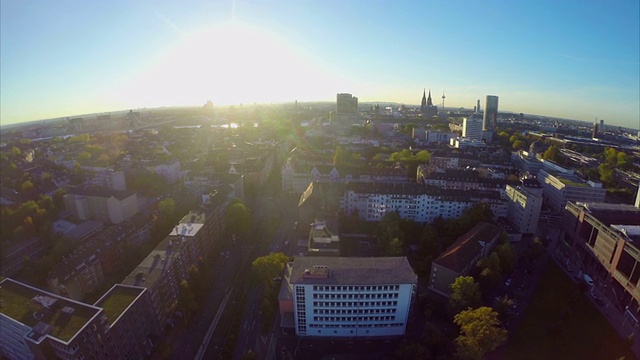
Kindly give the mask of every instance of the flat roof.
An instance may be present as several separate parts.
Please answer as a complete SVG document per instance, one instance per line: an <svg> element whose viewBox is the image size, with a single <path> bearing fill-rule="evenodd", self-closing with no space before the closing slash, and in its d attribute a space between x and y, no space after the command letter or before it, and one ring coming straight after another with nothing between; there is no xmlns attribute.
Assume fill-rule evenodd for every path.
<svg viewBox="0 0 640 360"><path fill-rule="evenodd" d="M95 306L103 308L109 324L111 326L117 321L121 314L125 312L129 307L146 289L117 284L116 284L95 303Z"/></svg>
<svg viewBox="0 0 640 360"><path fill-rule="evenodd" d="M172 229L169 235L173 236L192 237L196 235L197 233L204 225L203 223L179 223Z"/></svg>
<svg viewBox="0 0 640 360"><path fill-rule="evenodd" d="M0 313L33 329L26 337L38 343L47 335L67 343L100 312L100 308L79 302L53 294L7 278L0 283Z"/></svg>
<svg viewBox="0 0 640 360"><path fill-rule="evenodd" d="M319 257L307 256L307 257L294 257L290 283L295 284L327 284L350 285L414 284L417 282L417 278L406 257ZM317 272L316 277L305 276L305 272Z"/></svg>

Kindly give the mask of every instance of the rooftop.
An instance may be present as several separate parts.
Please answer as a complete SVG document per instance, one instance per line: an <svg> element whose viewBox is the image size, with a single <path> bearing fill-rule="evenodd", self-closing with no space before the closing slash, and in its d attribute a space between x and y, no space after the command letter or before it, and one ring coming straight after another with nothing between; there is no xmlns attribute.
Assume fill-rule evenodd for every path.
<svg viewBox="0 0 640 360"><path fill-rule="evenodd" d="M382 257L378 258L368 257L296 257L294 259L291 277L291 284L339 284L352 285L387 284L415 284L417 279L406 257Z"/></svg>
<svg viewBox="0 0 640 360"><path fill-rule="evenodd" d="M145 291L145 289L116 284L95 303L95 306L103 308L109 325L113 325L124 311Z"/></svg>
<svg viewBox="0 0 640 360"><path fill-rule="evenodd" d="M0 312L9 318L35 329L27 336L38 343L46 334L65 342L70 340L93 318L100 312L99 308L71 300L21 283L8 278L0 282Z"/></svg>
<svg viewBox="0 0 640 360"><path fill-rule="evenodd" d="M119 200L123 200L131 196L136 195L136 192L131 190L125 191L121 191L111 190L99 188L70 188L68 192L69 194L76 195L87 196L102 197L106 198L113 197Z"/></svg>
<svg viewBox="0 0 640 360"><path fill-rule="evenodd" d="M483 247L492 242L498 236L502 233L503 229L495 225L483 222L478 224L472 229L460 237L451 245L446 249L444 253L434 260L434 263L445 267L458 273L468 266L471 261L482 251Z"/></svg>

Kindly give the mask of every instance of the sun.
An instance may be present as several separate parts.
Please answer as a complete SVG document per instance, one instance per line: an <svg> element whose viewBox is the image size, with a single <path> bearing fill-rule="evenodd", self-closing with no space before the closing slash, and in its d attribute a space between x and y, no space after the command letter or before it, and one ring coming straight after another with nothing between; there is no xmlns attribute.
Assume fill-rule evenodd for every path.
<svg viewBox="0 0 640 360"><path fill-rule="evenodd" d="M304 98L322 97L323 93L332 94L335 82L327 71L300 55L293 46L267 31L235 21L206 29L195 34L187 36L183 42L150 68L133 83L129 85L127 93L143 102L155 105L180 104L196 104L209 99L217 105L262 102L281 102Z"/></svg>

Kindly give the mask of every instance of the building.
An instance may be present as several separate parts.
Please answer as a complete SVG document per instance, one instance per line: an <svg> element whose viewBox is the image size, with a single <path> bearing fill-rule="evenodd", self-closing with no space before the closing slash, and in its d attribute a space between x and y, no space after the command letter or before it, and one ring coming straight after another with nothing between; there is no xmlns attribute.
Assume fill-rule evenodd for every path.
<svg viewBox="0 0 640 360"><path fill-rule="evenodd" d="M534 179L523 179L520 186L506 185L506 193L509 200L507 218L516 228L520 232L524 234L532 234L536 232L543 200L543 190L540 184Z"/></svg>
<svg viewBox="0 0 640 360"><path fill-rule="evenodd" d="M402 219L411 220L422 223L429 223L440 217L447 219L452 219L461 216L464 210L480 202L487 204L496 218L507 216L507 202L503 200L500 191L494 191L441 189L435 187L409 183L405 184L362 183L360 184L347 184L341 203L341 210L347 214L356 214L364 221L380 221L387 213L397 212Z"/></svg>
<svg viewBox="0 0 640 360"><path fill-rule="evenodd" d="M485 169L486 175L481 174L480 169L452 169L448 168L442 169L437 169L424 165L419 165L417 171L417 182L429 186L433 186L444 189L465 190L493 190L502 191L509 182L504 178L497 178L498 174ZM496 177L489 177L494 174Z"/></svg>
<svg viewBox="0 0 640 360"><path fill-rule="evenodd" d="M149 337L158 330L152 319L147 313L149 306L146 291L142 288L115 286L94 305L90 305L59 296L7 278L0 282L0 297L2 304L0 315L0 355L9 359L49 359L54 358L78 360L83 359L113 359L120 358L137 359L149 357L153 345Z"/></svg>
<svg viewBox="0 0 640 360"><path fill-rule="evenodd" d="M348 93L337 93L336 112L336 116L338 121L347 121L356 120L358 117L358 98L353 96Z"/></svg>
<svg viewBox="0 0 640 360"><path fill-rule="evenodd" d="M86 220L91 219L109 223L118 224L130 218L138 212L138 205L136 192L130 191L116 191L100 189L85 188L83 189L72 189L63 197L66 209L72 213L78 220Z"/></svg>
<svg viewBox="0 0 640 360"><path fill-rule="evenodd" d="M463 118L463 124L462 137L470 140L474 140L481 141L483 134L483 123L479 119L469 118Z"/></svg>
<svg viewBox="0 0 640 360"><path fill-rule="evenodd" d="M304 337L358 337L401 336L405 334L409 314L417 279L406 257L362 258L327 257L297 257L285 268L285 277L282 283L279 299L284 325L294 327L296 335Z"/></svg>
<svg viewBox="0 0 640 360"><path fill-rule="evenodd" d="M543 195L545 203L555 211L562 211L565 205L568 201L577 202L604 202L606 194L606 190L601 183L590 181L585 181L580 178L571 171L560 167L545 160L543 168L539 170L537 178L543 188ZM548 165L554 165L553 167Z"/></svg>
<svg viewBox="0 0 640 360"><path fill-rule="evenodd" d="M426 94L424 89L423 91L423 96L421 102L420 112L423 117L430 118L437 115L438 111L437 108L438 107L433 105L430 90L427 98Z"/></svg>
<svg viewBox="0 0 640 360"><path fill-rule="evenodd" d="M483 130L493 130L497 127L498 104L498 96L490 95L486 96L485 104L483 120Z"/></svg>
<svg viewBox="0 0 640 360"><path fill-rule="evenodd" d="M340 240L339 236L332 234L325 222L315 222L311 227L309 234L307 253L310 256L340 256Z"/></svg>
<svg viewBox="0 0 640 360"><path fill-rule="evenodd" d="M459 238L451 245L437 258L432 263L429 281L429 290L444 296L448 297L451 291L450 286L454 282L457 277L467 275L472 268L476 266L477 261L491 254L492 250L496 246L503 231L499 226L487 223L479 223L471 230Z"/></svg>
<svg viewBox="0 0 640 360"><path fill-rule="evenodd" d="M640 209L631 205L596 203L578 203L569 201L566 205L563 218L561 235L557 250L567 258L567 264L572 264L578 269L592 278L599 293L605 296L621 313L627 309L637 318L640 317L639 305L640 299Z"/></svg>

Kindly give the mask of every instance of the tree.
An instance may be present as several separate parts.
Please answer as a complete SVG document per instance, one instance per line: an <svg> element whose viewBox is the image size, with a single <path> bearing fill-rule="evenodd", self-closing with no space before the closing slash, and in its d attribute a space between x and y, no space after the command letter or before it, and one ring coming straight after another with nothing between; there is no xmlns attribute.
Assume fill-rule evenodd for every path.
<svg viewBox="0 0 640 360"><path fill-rule="evenodd" d="M402 255L403 251L403 245L402 241L398 238L396 236L390 243L386 252L386 255L391 256L398 256Z"/></svg>
<svg viewBox="0 0 640 360"><path fill-rule="evenodd" d="M496 247L495 252L498 256L500 260L500 264L504 275L511 272L514 268L516 264L517 260L517 256L516 252L514 248L505 235L506 241L501 241L501 243Z"/></svg>
<svg viewBox="0 0 640 360"><path fill-rule="evenodd" d="M391 212L386 214L378 224L375 230L375 234L384 252L386 252L392 240L398 238L402 242L404 239L404 235L401 230L399 225L400 219L400 215L396 212Z"/></svg>
<svg viewBox="0 0 640 360"><path fill-rule="evenodd" d="M187 280L181 280L178 296L178 307L182 312L186 321L194 311L197 310L197 303L195 298L195 294Z"/></svg>
<svg viewBox="0 0 640 360"><path fill-rule="evenodd" d="M485 354L495 349L507 340L507 330L501 328L498 318L498 314L489 307L479 307L481 308L465 310L454 316L454 323L461 327L461 335L455 339L456 348L457 352L456 355L457 359L482 360Z"/></svg>
<svg viewBox="0 0 640 360"><path fill-rule="evenodd" d="M511 308L515 305L515 300L510 298L506 295L497 298L494 304L494 309L498 314L500 321L506 321L509 317L509 312Z"/></svg>
<svg viewBox="0 0 640 360"><path fill-rule="evenodd" d="M455 314L468 308L474 308L480 305L481 301L481 294L479 284L470 276L460 276L455 279L454 283L450 285L451 293L449 300L449 306L453 313Z"/></svg>
<svg viewBox="0 0 640 360"><path fill-rule="evenodd" d="M556 146L552 145L543 153L542 159L549 160L556 162L556 163L560 163L562 159L562 156L560 151Z"/></svg>
<svg viewBox="0 0 640 360"><path fill-rule="evenodd" d="M429 151L425 150L421 150L415 155L415 159L420 162L426 163L430 161L430 159L431 155Z"/></svg>
<svg viewBox="0 0 640 360"><path fill-rule="evenodd" d="M273 278L281 276L285 265L289 262L289 257L283 253L280 252L276 253L272 253L268 255L256 258L252 263L252 267L253 271L257 278L262 280L263 282L267 283L271 282Z"/></svg>
<svg viewBox="0 0 640 360"><path fill-rule="evenodd" d="M478 261L477 267L481 269L480 276L481 281L485 286L485 290L494 286L501 280L502 272L500 261L498 254L494 251L488 256Z"/></svg>
<svg viewBox="0 0 640 360"><path fill-rule="evenodd" d="M405 342L396 350L395 357L396 360L408 360L421 359L426 360L431 358L427 348L420 343L416 342L411 342L407 343Z"/></svg>
<svg viewBox="0 0 640 360"><path fill-rule="evenodd" d="M517 140L512 144L513 149L518 150L520 150L526 148L526 142L522 140Z"/></svg>
<svg viewBox="0 0 640 360"><path fill-rule="evenodd" d="M244 233L251 227L252 221L252 217L251 212L241 200L235 197L231 202L227 208L225 215L225 225L228 232L232 234L237 234L239 235Z"/></svg>

